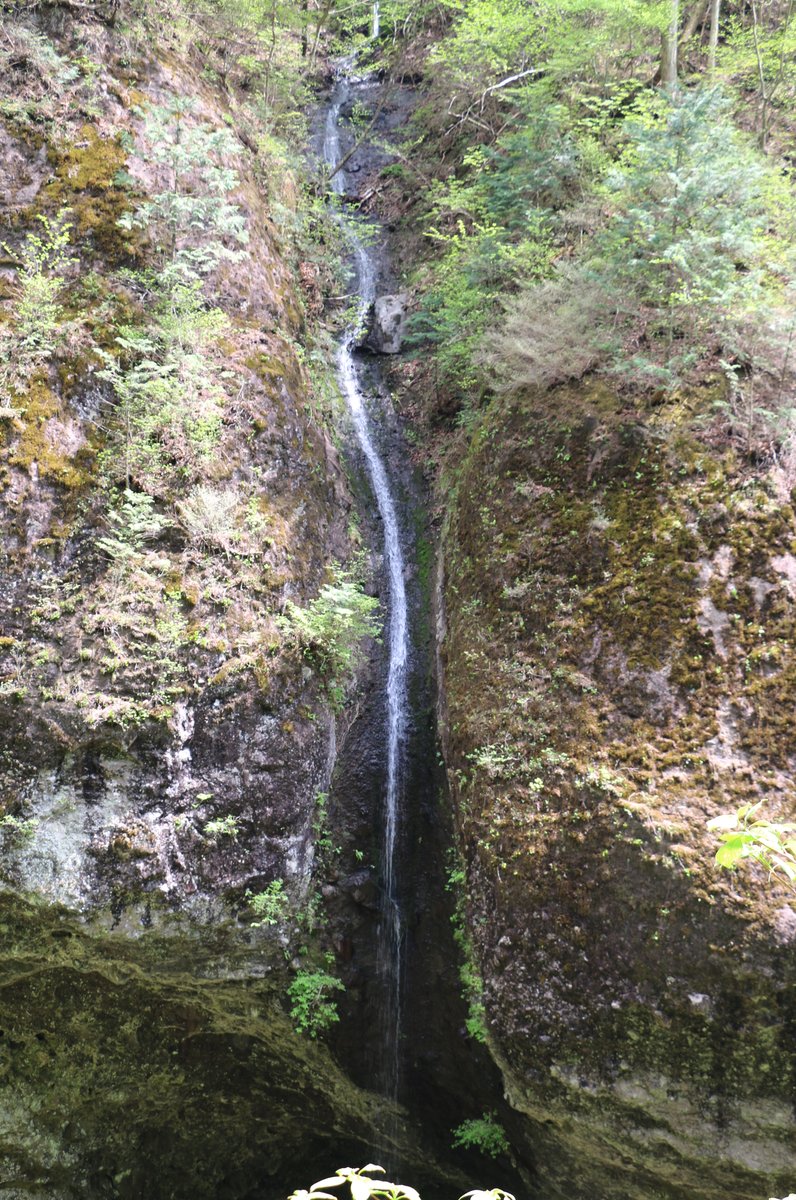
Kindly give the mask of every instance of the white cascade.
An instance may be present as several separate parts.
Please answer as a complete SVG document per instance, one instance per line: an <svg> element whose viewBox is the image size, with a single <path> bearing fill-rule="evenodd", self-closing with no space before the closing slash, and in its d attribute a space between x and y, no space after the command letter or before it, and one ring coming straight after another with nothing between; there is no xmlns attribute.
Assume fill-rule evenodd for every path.
<svg viewBox="0 0 796 1200"><path fill-rule="evenodd" d="M384 556L388 582L388 617L387 630L388 664L386 692L387 722L387 752L382 853L383 905L379 968L385 987L383 1087L386 1095L396 1098L399 1084L404 934L402 913L398 895L395 864L402 794L403 763L408 707L408 656L409 636L403 553L396 505L385 466L376 448L354 354L375 298L376 266L353 218L341 216L352 251L358 300L355 315L337 350L337 376L365 462L382 523ZM350 95L351 83L344 71L352 65L344 62L327 114L323 147L324 160L332 169L341 157L339 121L341 110ZM332 189L341 196L347 188L343 170L332 176ZM374 7L374 29L378 28L378 3Z"/></svg>

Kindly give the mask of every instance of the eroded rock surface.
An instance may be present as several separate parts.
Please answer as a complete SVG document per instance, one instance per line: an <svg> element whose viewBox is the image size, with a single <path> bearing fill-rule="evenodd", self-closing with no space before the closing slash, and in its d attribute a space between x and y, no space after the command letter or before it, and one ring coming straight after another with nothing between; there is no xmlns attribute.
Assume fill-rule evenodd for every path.
<svg viewBox="0 0 796 1200"><path fill-rule="evenodd" d="M521 1137L538 1168L538 1194L616 1200L714 1200L787 1194L793 1187L794 1116L792 1106L796 949L793 896L760 870L720 875L712 863L716 843L705 827L709 817L761 799L771 820L794 818L796 619L789 566L796 521L768 477L705 445L670 413L657 415L676 424L664 437L603 387L583 387L492 401L473 434L450 503L444 546L445 624L441 649L446 700L445 742L467 882L468 924L483 981L488 1040L513 1107L528 1118Z"/></svg>
<svg viewBox="0 0 796 1200"><path fill-rule="evenodd" d="M150 441L120 399L131 339L140 334L157 299L138 275L158 260L149 236L118 223L163 183L152 164L144 113L183 100L188 124L227 128L227 102L177 50L157 62L142 45L91 19L47 9L38 24L10 17L3 31L14 61L1 86L20 98L19 119L3 116L0 237L11 248L0 264L1 332L20 345L20 272L28 234L67 227L68 252L58 296L60 332L23 372L1 376L12 403L0 403L0 507L5 555L0 593L0 1148L2 1197L277 1197L350 1159L366 1162L386 1120L382 1105L350 1083L320 1042L296 1031L287 990L296 976L335 956L314 874L320 795L324 795L348 725L346 680L333 695L279 619L289 601L306 603L350 552L348 489L330 438L310 407L312 383L295 348L307 331L301 273L287 262L255 164L243 141L223 165L236 173L230 198L249 232L244 261L217 269L199 306L223 333L223 343L194 332L182 366L186 383L224 390L224 407L205 449L175 421ZM248 898L278 884L277 921L256 926ZM157 473L129 456L148 446L159 457ZM295 203L295 184L271 177L283 204ZM386 1141L411 1142L398 1120ZM138 512L147 514L141 537L131 537Z"/></svg>

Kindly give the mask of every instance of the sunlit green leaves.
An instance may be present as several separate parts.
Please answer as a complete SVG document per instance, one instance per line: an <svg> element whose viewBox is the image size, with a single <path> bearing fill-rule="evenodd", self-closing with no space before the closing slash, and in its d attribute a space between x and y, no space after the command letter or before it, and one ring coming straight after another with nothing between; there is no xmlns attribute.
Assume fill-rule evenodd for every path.
<svg viewBox="0 0 796 1200"><path fill-rule="evenodd" d="M757 815L763 801L753 805L742 806L734 814L722 814L708 822L707 828L718 834L722 843L716 853L715 860L718 866L728 869L735 869L742 861L750 859L759 863L767 869L772 877L796 890L796 822L773 823Z"/></svg>
<svg viewBox="0 0 796 1200"><path fill-rule="evenodd" d="M288 988L288 995L291 1001L290 1015L296 1031L308 1034L313 1039L339 1021L339 1014L334 996L335 992L344 991L344 984L336 977L323 970L299 970ZM313 1191L330 1182L327 1180L313 1186Z"/></svg>
<svg viewBox="0 0 796 1200"><path fill-rule="evenodd" d="M289 601L282 623L285 631L296 636L308 658L315 662L322 671L337 680L343 678L357 666L361 653L361 645L364 638L378 636L380 629L378 600L366 594L360 583L345 572L338 572L335 581L322 587L318 596L304 608Z"/></svg>
<svg viewBox="0 0 796 1200"><path fill-rule="evenodd" d="M333 1195L325 1189L348 1186L352 1200L420 1200L419 1193L410 1186L372 1178L374 1173L383 1174L384 1168L372 1163L360 1168L342 1167L332 1176L323 1179L312 1185L308 1191L295 1191L288 1200L340 1200L339 1194Z"/></svg>
<svg viewBox="0 0 796 1200"><path fill-rule="evenodd" d="M375 1174L384 1174L384 1167L371 1163L361 1168L343 1167L334 1174L318 1181L309 1188L294 1191L288 1200L341 1200L341 1193L328 1190L347 1186L352 1200L421 1200L418 1191L409 1185L371 1178ZM512 1194L500 1188L486 1190L474 1189L465 1193L458 1200L516 1200Z"/></svg>

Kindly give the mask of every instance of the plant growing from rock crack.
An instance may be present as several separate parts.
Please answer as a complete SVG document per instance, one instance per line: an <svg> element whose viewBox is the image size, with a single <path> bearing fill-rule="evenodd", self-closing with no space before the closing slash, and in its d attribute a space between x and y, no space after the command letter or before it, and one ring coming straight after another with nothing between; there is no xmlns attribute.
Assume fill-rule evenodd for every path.
<svg viewBox="0 0 796 1200"><path fill-rule="evenodd" d="M206 275L221 263L238 261L248 240L244 217L239 207L228 200L228 195L238 184L237 173L221 161L223 157L239 153L240 148L229 131L194 122L195 104L191 99L173 97L167 104L151 106L144 114L142 154L158 168L160 189L133 212L121 218L118 225L126 229L141 228L150 232L162 260L161 280L168 285L184 284Z"/></svg>
<svg viewBox="0 0 796 1200"><path fill-rule="evenodd" d="M233 840L237 839L239 832L238 822L236 817L231 814L227 814L221 817L213 819L206 823L204 827L204 833L211 841L218 842L222 837L227 837Z"/></svg>
<svg viewBox="0 0 796 1200"><path fill-rule="evenodd" d="M289 601L282 623L285 630L293 633L303 647L305 655L317 664L318 668L334 682L340 682L356 668L361 658L361 642L366 637L376 638L381 630L377 614L379 600L366 594L360 583L344 572L338 572L334 582L323 586L318 596L303 608Z"/></svg>
<svg viewBox="0 0 796 1200"><path fill-rule="evenodd" d="M719 833L722 843L715 855L715 860L718 866L728 869L735 869L741 861L750 859L759 863L767 869L770 875L796 892L796 822L774 824L763 817L754 819L763 801L751 805L742 806L733 814L723 814L709 821L707 826L709 830Z"/></svg>
<svg viewBox="0 0 796 1200"><path fill-rule="evenodd" d="M484 1113L481 1118L463 1121L453 1132L453 1147L474 1148L491 1157L496 1158L509 1151L509 1145L504 1129L496 1119L496 1113Z"/></svg>
<svg viewBox="0 0 796 1200"><path fill-rule="evenodd" d="M339 1021L339 1016L333 996L334 991L345 991L342 981L322 970L300 970L288 988L288 995L292 1003L290 1013L296 1032L306 1032L313 1040L321 1033Z"/></svg>
<svg viewBox="0 0 796 1200"><path fill-rule="evenodd" d="M22 818L9 814L0 817L0 831L8 837L14 843L21 844L32 840L39 825L39 818Z"/></svg>
<svg viewBox="0 0 796 1200"><path fill-rule="evenodd" d="M271 881L263 892L257 893L246 892L246 898L250 908L258 919L252 922L252 927L273 926L280 924L288 915L290 903L282 878Z"/></svg>
<svg viewBox="0 0 796 1200"><path fill-rule="evenodd" d="M28 232L19 250L15 251L5 242L0 247L18 266L19 292L14 311L14 323L10 330L4 330L3 366L0 370L0 403L7 401L16 393L23 391L33 370L53 353L57 346L63 315L58 299L64 284L64 276L72 261L68 253L71 226L63 209L54 219L39 213L36 218L42 228L37 232Z"/></svg>
<svg viewBox="0 0 796 1200"><path fill-rule="evenodd" d="M97 545L115 561L125 561L140 555L146 541L156 538L168 523L164 517L154 511L154 500L148 495L125 489L122 502L118 509L112 509L108 515L109 535L97 539Z"/></svg>
<svg viewBox="0 0 796 1200"><path fill-rule="evenodd" d="M170 475L192 469L208 459L219 439L225 398L222 384L226 372L211 355L215 344L228 327L228 320L222 310L205 308L200 283L178 285L156 297L155 310L146 329L123 328L117 338L118 357L101 351L106 365L98 376L111 384L117 397L122 455L110 450L105 457L109 468L123 467L127 488L134 481L147 490L156 491Z"/></svg>

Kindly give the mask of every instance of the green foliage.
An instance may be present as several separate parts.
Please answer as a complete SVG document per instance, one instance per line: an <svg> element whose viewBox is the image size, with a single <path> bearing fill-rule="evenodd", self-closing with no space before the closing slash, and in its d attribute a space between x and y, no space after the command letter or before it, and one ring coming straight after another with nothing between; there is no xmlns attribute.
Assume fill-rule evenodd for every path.
<svg viewBox="0 0 796 1200"><path fill-rule="evenodd" d="M28 358L47 357L53 351L62 313L56 300L63 286L63 277L72 260L68 253L71 226L62 212L54 221L42 214L36 216L42 227L42 233L28 233L19 252L21 267L19 274L21 293L16 312L17 332L22 352ZM4 245L5 252L12 253L8 246Z"/></svg>
<svg viewBox="0 0 796 1200"><path fill-rule="evenodd" d="M706 828L719 834L722 843L715 856L717 865L726 869L735 869L743 860L752 860L763 866L773 878L784 883L796 892L796 823L773 823L756 815L763 801L756 804L742 806L733 814L724 814L709 821Z"/></svg>
<svg viewBox="0 0 796 1200"><path fill-rule="evenodd" d="M791 387L786 291L793 276L793 202L789 177L757 155L739 128L755 123L762 136L785 120L788 97L796 93L796 48L792 6L723 7L717 72L725 94L690 78L687 86L658 94L648 87L660 61L661 37L672 16L669 2L545 0L531 6L518 0L462 0L456 4L420 5L421 19L449 27L432 51L433 70L413 145L428 146L427 169L434 172L434 146L443 162L444 180L427 188L429 234L441 254L416 282L424 291L409 336L433 358L440 408L449 412L451 393L465 403L464 418L486 388L547 387L597 368L638 389L671 389L709 369L724 369L735 409L770 409L771 449L783 441L784 418L775 400ZM684 20L681 73L705 61L707 50ZM398 2L395 22L410 16Z"/></svg>
<svg viewBox="0 0 796 1200"><path fill-rule="evenodd" d="M0 245L5 254L18 263L19 294L14 307L13 325L0 327L2 360L0 366L0 401L11 399L15 394L23 391L37 365L51 356L58 346L64 314L58 300L64 285L64 277L73 260L68 253L71 227L62 211L53 220L42 214L36 215L41 227L40 232L28 232L19 250L15 252L6 242Z"/></svg>
<svg viewBox="0 0 796 1200"><path fill-rule="evenodd" d="M727 102L716 90L661 95L647 114L626 121L624 134L629 144L618 169L606 180L606 196L614 209L609 222L597 238L588 264L604 284L658 314L650 332L662 333L670 345L676 334L686 338L687 353L696 353L704 336L724 314L761 302L766 247L763 237L769 219L765 199L766 168L729 121Z"/></svg>
<svg viewBox="0 0 796 1200"><path fill-rule="evenodd" d="M431 61L438 70L442 70L453 85L472 90L479 86L489 86L493 78L509 74L538 55L539 26L534 13L522 0L480 0L480 2L458 5L459 13L449 37L433 49Z"/></svg>
<svg viewBox="0 0 796 1200"><path fill-rule="evenodd" d="M222 310L205 305L202 278L221 264L238 262L248 239L241 210L227 198L238 183L238 176L222 159L239 151L229 131L196 123L193 102L176 98L146 111L137 150L155 164L159 190L118 222L124 229L141 228L149 231L156 249L159 272L131 277L133 284L150 292L150 316L145 328L124 327L115 341L121 350L116 357L102 351L106 366L99 376L113 385L119 412L117 439L124 447L120 461L116 445L104 457L110 471L121 461L128 490L133 480L143 491L158 492L178 474L195 474L218 445L225 402L224 382L230 375L215 347L230 325ZM208 540L219 542L228 554L232 543L225 523L208 522ZM190 523L204 497L195 493L185 501L184 519ZM217 496L213 512L217 518L223 505Z"/></svg>
<svg viewBox="0 0 796 1200"><path fill-rule="evenodd" d="M290 901L285 889L284 881L280 879L272 880L263 892L254 894L247 890L246 896L250 909L258 919L252 922L252 927L269 926L275 926L284 922L290 910Z"/></svg>
<svg viewBox="0 0 796 1200"><path fill-rule="evenodd" d="M195 36L194 8L200 9L203 26L215 31L214 43L224 49L214 62L208 61L205 68L206 76L218 81L224 88L239 89L238 98L245 97L267 137L284 139L292 148L306 144L306 111L312 101L311 58L302 54L302 37L313 35L313 23L322 19L323 14L309 5L296 4L293 0L199 0L191 9L190 35Z"/></svg>
<svg viewBox="0 0 796 1200"><path fill-rule="evenodd" d="M204 827L204 835L214 842L218 842L223 838L228 838L232 840L236 840L239 834L238 820L233 814L226 814L220 817L215 818L206 823Z"/></svg>
<svg viewBox="0 0 796 1200"><path fill-rule="evenodd" d="M156 298L147 329L123 328L116 342L121 352L118 358L101 351L106 365L99 375L112 385L117 398L119 418L116 437L122 444L121 459L115 446L104 458L109 471L122 467L128 488L133 480L144 490L157 491L177 472L188 473L208 459L218 443L225 400L224 383L226 373L222 361L212 353L215 344L228 327L228 318L218 309L206 309L201 293L201 284L178 284Z"/></svg>
<svg viewBox="0 0 796 1200"><path fill-rule="evenodd" d="M717 66L720 77L737 88L743 96L757 93L751 115L760 141L764 146L775 118L787 120L796 94L796 23L792 5L766 4L764 0L759 4L725 14L723 34L717 50Z"/></svg>
<svg viewBox="0 0 796 1200"><path fill-rule="evenodd" d="M125 489L121 506L117 509L112 509L108 515L109 535L97 539L97 545L115 561L125 561L140 555L147 541L156 539L167 525L167 520L155 511L153 498L148 495Z"/></svg>
<svg viewBox="0 0 796 1200"><path fill-rule="evenodd" d="M583 251L577 267L559 269L557 282L525 290L510 304L504 328L491 340L491 362L501 386L546 386L566 377L576 377L594 366L637 385L675 387L709 356L742 364L748 361L751 322L770 328L772 337L758 339L760 364L773 371L774 363L764 355L772 345L786 264L771 271L772 172L731 124L727 102L716 90L660 94L626 120L622 127L623 152L616 168L607 178L600 195L611 211L607 221Z"/></svg>
<svg viewBox="0 0 796 1200"><path fill-rule="evenodd" d="M12 843L21 844L31 841L34 837L39 824L38 818L22 818L9 814L5 814L0 819L0 832L6 836Z"/></svg>
<svg viewBox="0 0 796 1200"><path fill-rule="evenodd" d="M80 71L78 66L63 56L48 37L20 18L18 13L13 20L5 19L3 23L3 38L0 44L0 78L10 80L12 94L0 98L0 115L31 133L40 134L43 126L54 133L62 134L61 117L71 98L79 91Z"/></svg>
<svg viewBox="0 0 796 1200"><path fill-rule="evenodd" d="M465 1027L469 1036L475 1041L484 1044L487 1040L486 1013L483 997L483 982L475 961L472 943L467 928L465 917L465 893L466 875L462 866L453 866L449 869L445 889L455 895L455 909L451 919L454 940L460 955L459 977L462 989L462 996L467 1006L468 1014L465 1020Z"/></svg>
<svg viewBox="0 0 796 1200"><path fill-rule="evenodd" d="M282 626L297 638L308 658L316 664L319 670L333 681L341 681L355 669L361 660L361 641L367 637L375 638L379 635L378 600L366 594L359 582L344 572L338 572L334 583L323 585L317 598L304 608L289 602Z"/></svg>
<svg viewBox="0 0 796 1200"><path fill-rule="evenodd" d="M299 970L288 988L288 994L291 1001L290 1015L296 1031L306 1033L313 1039L339 1021L339 1015L333 993L345 990L342 981L322 970Z"/></svg>
<svg viewBox="0 0 796 1200"><path fill-rule="evenodd" d="M464 1121L453 1131L453 1147L474 1148L493 1159L509 1152L509 1144L504 1130L497 1120L495 1112L485 1113L481 1117Z"/></svg>
<svg viewBox="0 0 796 1200"><path fill-rule="evenodd" d="M316 848L321 853L336 851L329 823L328 805L329 795L325 792L318 792L315 798L315 810L312 827Z"/></svg>
<svg viewBox="0 0 796 1200"><path fill-rule="evenodd" d="M239 148L229 131L195 123L195 104L191 99L174 97L166 105L152 106L145 111L141 151L158 171L160 189L131 213L120 219L120 226L128 230L137 227L148 231L154 242L162 265L161 281L170 286L190 283L217 268L221 262L237 262L243 255L239 247L249 242L243 214L227 197L239 182L237 173L223 162L224 157L239 154Z"/></svg>
<svg viewBox="0 0 796 1200"><path fill-rule="evenodd" d="M444 251L435 268L432 285L424 295L417 313L410 319L408 345L433 345L437 367L444 383L461 394L477 389L481 376L476 358L484 335L503 296L520 284L544 278L550 272L554 246L551 210L569 180L568 153L561 153L561 132L554 113L501 138L493 149L472 151L463 158L468 172L467 182L455 178L430 190L432 225L426 233Z"/></svg>

